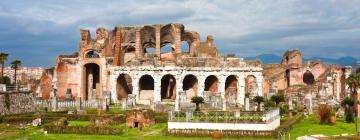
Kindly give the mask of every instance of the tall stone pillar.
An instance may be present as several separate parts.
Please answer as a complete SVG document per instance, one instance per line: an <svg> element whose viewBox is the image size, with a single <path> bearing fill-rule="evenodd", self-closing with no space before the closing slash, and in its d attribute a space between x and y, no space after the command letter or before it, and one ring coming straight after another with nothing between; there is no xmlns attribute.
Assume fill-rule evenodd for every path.
<svg viewBox="0 0 360 140"><path fill-rule="evenodd" d="M155 76L154 77L154 94L153 92L154 96L154 102L161 102L161 79Z"/></svg>
<svg viewBox="0 0 360 140"><path fill-rule="evenodd" d="M117 28L115 34L115 51L114 55L113 64L114 66L118 66L122 64L121 60L122 60L121 56L122 52L121 43L121 32L120 28Z"/></svg>
<svg viewBox="0 0 360 140"><path fill-rule="evenodd" d="M136 52L136 56L137 58L141 58L142 57L142 53L143 51L141 45L141 39L140 30L136 30L135 38Z"/></svg>
<svg viewBox="0 0 360 140"><path fill-rule="evenodd" d="M258 89L257 91L259 92L257 93L259 97L260 96L263 96L262 87L263 89L262 85L263 77L262 76L260 77L256 77L256 81Z"/></svg>
<svg viewBox="0 0 360 140"><path fill-rule="evenodd" d="M221 95L222 105L222 110L225 111L226 111L226 103L227 101L225 97L225 83L226 79L225 75L221 75L219 78L218 89L218 93L219 91Z"/></svg>
<svg viewBox="0 0 360 140"><path fill-rule="evenodd" d="M352 67L350 66L345 66L344 71L345 76L345 80L350 76L352 71ZM345 91L346 91L345 95L349 95L350 97L351 93L349 92L351 92L349 88L349 85L347 84L345 84Z"/></svg>
<svg viewBox="0 0 360 140"><path fill-rule="evenodd" d="M198 83L198 96L203 97L203 95L205 88L204 78L200 77L199 76Z"/></svg>
<svg viewBox="0 0 360 140"><path fill-rule="evenodd" d="M139 78L138 77L134 77L132 81L133 88L132 93L133 95L134 93L135 97L136 102L135 100L136 104L138 102L140 98L138 97L140 97L139 88L139 83L138 85L139 81Z"/></svg>
<svg viewBox="0 0 360 140"><path fill-rule="evenodd" d="M238 93L237 98L237 103L239 103L241 105L245 105L245 101L244 103L245 99L245 80L244 76L240 76L238 77L238 81L237 85L238 83L238 89L237 87L238 92L236 93Z"/></svg>
<svg viewBox="0 0 360 140"><path fill-rule="evenodd" d="M175 106L175 111L179 111L180 109L180 97L179 92L182 92L182 88L183 84L181 81L181 79L182 78L178 77L176 79L176 91Z"/></svg>
<svg viewBox="0 0 360 140"><path fill-rule="evenodd" d="M181 30L177 28L175 28L175 41L174 46L175 44L175 50L176 56L180 56L182 52L181 45Z"/></svg>
<svg viewBox="0 0 360 140"><path fill-rule="evenodd" d="M161 51L161 40L160 36L161 38L160 29L160 25L157 25L155 28L155 35L156 47L156 51L155 52L157 57L160 57Z"/></svg>

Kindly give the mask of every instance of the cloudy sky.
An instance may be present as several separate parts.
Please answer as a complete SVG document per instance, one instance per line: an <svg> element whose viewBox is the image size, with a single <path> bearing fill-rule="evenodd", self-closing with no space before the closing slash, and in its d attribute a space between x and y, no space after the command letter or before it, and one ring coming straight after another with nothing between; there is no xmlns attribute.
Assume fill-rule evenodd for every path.
<svg viewBox="0 0 360 140"><path fill-rule="evenodd" d="M93 31L98 27L103 27L111 29L116 25L137 25L159 23L179 22L184 24L186 29L199 32L203 41L208 34L214 35L217 46L223 54L235 52L239 57L245 57L268 53L280 55L286 50L294 48L300 49L306 58L315 56L333 58L351 56L360 59L360 0L239 0L190 0L186 1L156 0L122 1L59 0L21 0L0 0L0 52L10 53L10 60L19 59L27 66L52 66L58 54L69 54L78 50L79 28L87 28Z"/></svg>

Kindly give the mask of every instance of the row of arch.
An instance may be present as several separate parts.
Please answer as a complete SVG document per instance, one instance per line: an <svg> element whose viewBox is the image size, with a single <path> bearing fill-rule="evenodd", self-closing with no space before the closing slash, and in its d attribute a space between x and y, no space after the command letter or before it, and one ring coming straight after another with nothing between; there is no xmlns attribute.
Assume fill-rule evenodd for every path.
<svg viewBox="0 0 360 140"><path fill-rule="evenodd" d="M170 101L174 101L176 97L176 86L177 82L174 76L170 74L165 74L161 79L161 88L160 92L162 101L166 100ZM154 96L154 82L155 84L154 78L150 75L142 75L138 81L139 97L140 100L152 100ZM132 78L127 74L120 74L117 79L116 86L116 92L118 100L120 100L123 98L127 98L129 94L132 94L133 92ZM199 85L199 80L195 75L189 74L183 78L182 83L182 89L186 94L187 98L190 99L195 96L199 95L198 91ZM225 98L230 97L228 96L233 96L237 97L238 93L238 78L234 75L229 75L225 81ZM210 75L205 78L204 84L204 91L208 91L215 95L219 90L219 80L215 75ZM256 85L256 76L250 75L245 78L245 93L251 93L254 87L253 85Z"/></svg>

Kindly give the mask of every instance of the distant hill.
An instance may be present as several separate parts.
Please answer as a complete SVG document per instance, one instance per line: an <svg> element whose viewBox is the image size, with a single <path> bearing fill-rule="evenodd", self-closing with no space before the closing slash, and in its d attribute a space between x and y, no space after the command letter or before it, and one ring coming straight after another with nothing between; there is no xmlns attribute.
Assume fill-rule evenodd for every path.
<svg viewBox="0 0 360 140"><path fill-rule="evenodd" d="M356 66L358 61L356 58L352 57L343 57L335 59L333 58L314 57L313 57L309 58L304 58L303 62L306 62L310 60L320 60L324 63L327 64L338 64L342 66L350 65L351 66ZM245 57L245 59L251 60L255 60L256 58L260 59L263 63L267 64L276 63L280 63L282 57L274 54L263 54L253 57Z"/></svg>

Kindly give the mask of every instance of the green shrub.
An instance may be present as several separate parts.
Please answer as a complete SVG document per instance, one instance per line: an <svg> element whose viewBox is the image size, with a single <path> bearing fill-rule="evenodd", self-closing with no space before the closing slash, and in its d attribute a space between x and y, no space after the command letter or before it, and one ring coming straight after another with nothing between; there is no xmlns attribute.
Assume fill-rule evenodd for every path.
<svg viewBox="0 0 360 140"><path fill-rule="evenodd" d="M120 128L101 127L93 126L61 126L49 125L45 125L44 128L48 133L52 133L69 134L83 134L102 135L121 135L123 132L124 131Z"/></svg>
<svg viewBox="0 0 360 140"><path fill-rule="evenodd" d="M167 113L156 113L155 116L155 122L158 123L167 123L168 121L168 117Z"/></svg>
<svg viewBox="0 0 360 140"><path fill-rule="evenodd" d="M270 100L266 100L264 103L264 109L267 110L276 106L275 103Z"/></svg>
<svg viewBox="0 0 360 140"><path fill-rule="evenodd" d="M6 116L2 118L2 122L4 123L8 123L12 124L17 123L30 123L35 119L37 118L33 117L29 117L15 116L14 116Z"/></svg>

